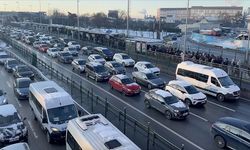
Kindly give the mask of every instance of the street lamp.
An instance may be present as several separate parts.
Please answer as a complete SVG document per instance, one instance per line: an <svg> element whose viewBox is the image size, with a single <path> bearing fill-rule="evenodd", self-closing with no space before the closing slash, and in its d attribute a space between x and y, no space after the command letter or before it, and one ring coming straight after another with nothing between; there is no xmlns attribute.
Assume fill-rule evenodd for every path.
<svg viewBox="0 0 250 150"><path fill-rule="evenodd" d="M130 11L129 13L130 4L130 0L127 0L127 37L129 37L129 15Z"/></svg>
<svg viewBox="0 0 250 150"><path fill-rule="evenodd" d="M247 18L248 24L248 40L246 52L246 55L245 58L247 64L249 60L248 54L249 56L250 42L250 16L249 14Z"/></svg>
<svg viewBox="0 0 250 150"><path fill-rule="evenodd" d="M187 35L187 25L189 14L189 0L187 2L187 14L186 18L185 31L184 44L184 48L183 52L182 61L185 61L186 45Z"/></svg>
<svg viewBox="0 0 250 150"><path fill-rule="evenodd" d="M78 40L80 40L80 28L79 15L79 0L77 0L77 20L78 34Z"/></svg>

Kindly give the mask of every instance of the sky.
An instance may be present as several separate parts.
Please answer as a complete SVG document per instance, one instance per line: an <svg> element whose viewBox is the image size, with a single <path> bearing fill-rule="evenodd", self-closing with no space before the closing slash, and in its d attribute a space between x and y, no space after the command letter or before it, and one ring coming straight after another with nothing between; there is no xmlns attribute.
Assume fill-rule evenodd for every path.
<svg viewBox="0 0 250 150"><path fill-rule="evenodd" d="M69 12L76 13L77 11L77 0L0 0L0 11L40 11L40 3L41 5L41 10L47 12L51 13L55 9L65 13ZM131 17L136 18L142 18L145 14L142 12L147 12L148 15L156 16L158 8L179 7L187 7L187 0L130 0L130 11ZM92 14L98 12L103 12L107 14L109 10L127 10L127 0L78 0L81 2L79 3L80 9L80 14L85 14L87 13ZM250 0L190 0L190 6L243 6L245 10L246 8L250 7Z"/></svg>

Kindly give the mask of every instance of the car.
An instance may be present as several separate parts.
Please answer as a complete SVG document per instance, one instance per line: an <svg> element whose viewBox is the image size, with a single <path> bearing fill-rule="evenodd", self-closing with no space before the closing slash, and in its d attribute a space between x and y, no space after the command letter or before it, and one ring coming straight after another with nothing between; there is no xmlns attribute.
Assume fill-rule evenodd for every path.
<svg viewBox="0 0 250 150"><path fill-rule="evenodd" d="M170 93L178 98L184 102L189 106L194 105L202 106L206 104L207 100L207 99L206 95L196 89L194 86L187 82L179 80L173 80L169 82L167 86L166 84L165 90L170 92Z"/></svg>
<svg viewBox="0 0 250 150"><path fill-rule="evenodd" d="M72 62L72 70L76 70L80 72L81 73L83 73L85 70L86 60L84 59L74 59Z"/></svg>
<svg viewBox="0 0 250 150"><path fill-rule="evenodd" d="M35 38L32 36L26 36L25 39L25 43L29 45L33 44L35 42Z"/></svg>
<svg viewBox="0 0 250 150"><path fill-rule="evenodd" d="M176 97L174 96L170 93L161 89L153 89L151 90L145 94L145 98L144 103L146 108L154 108L163 113L167 119L174 119L172 118L181 119L185 119L189 114L189 110L188 106L184 105L186 104L184 103Z"/></svg>
<svg viewBox="0 0 250 150"><path fill-rule="evenodd" d="M114 54L110 49L102 47L95 47L94 50L101 56L106 60L112 60L114 55Z"/></svg>
<svg viewBox="0 0 250 150"><path fill-rule="evenodd" d="M0 90L0 105L8 104L7 96L5 95L8 94L1 89Z"/></svg>
<svg viewBox="0 0 250 150"><path fill-rule="evenodd" d="M122 64L127 67L128 66L134 66L135 65L135 61L130 57L126 54L124 53L116 53L115 55L114 53L113 60Z"/></svg>
<svg viewBox="0 0 250 150"><path fill-rule="evenodd" d="M57 48L50 48L47 50L47 54L52 57L55 58L57 57L58 53L60 50Z"/></svg>
<svg viewBox="0 0 250 150"><path fill-rule="evenodd" d="M25 119L26 121L26 118L21 118L13 104L7 104L5 105L1 105L0 108L0 131L1 129L0 136L0 147L3 147L10 144L18 142L28 142L28 130L24 122Z"/></svg>
<svg viewBox="0 0 250 150"><path fill-rule="evenodd" d="M138 72L132 72L132 76L135 82L138 82L136 83L141 84L145 86L149 89L158 88L162 89L164 88L166 83L159 77L154 74L155 73L147 72L140 72L136 71Z"/></svg>
<svg viewBox="0 0 250 150"><path fill-rule="evenodd" d="M18 65L14 68L13 75L15 78L29 77L31 80L34 80L35 74L34 76L34 72L26 65Z"/></svg>
<svg viewBox="0 0 250 150"><path fill-rule="evenodd" d="M115 89L120 92L121 92L125 95L130 95L139 94L141 90L141 87L130 78L128 76L120 74L116 75L113 75L109 80L110 87L113 89Z"/></svg>
<svg viewBox="0 0 250 150"><path fill-rule="evenodd" d="M73 59L73 57L69 52L65 51L60 51L62 52L59 52L57 57L58 61L64 63L68 64L72 63Z"/></svg>
<svg viewBox="0 0 250 150"><path fill-rule="evenodd" d="M5 61L9 58L11 57L5 52L1 52L0 55L0 65L4 65Z"/></svg>
<svg viewBox="0 0 250 150"><path fill-rule="evenodd" d="M219 119L214 123L212 124L211 128L211 132L216 145L218 146L216 147L223 149L228 148L232 149L245 150L249 150L250 148L250 122L235 118L231 117L223 117Z"/></svg>
<svg viewBox="0 0 250 150"><path fill-rule="evenodd" d="M49 48L47 44L40 44L38 48L39 51L46 53L48 49Z"/></svg>
<svg viewBox="0 0 250 150"><path fill-rule="evenodd" d="M63 43L65 47L67 47L69 42L69 39L67 38L59 38L60 43Z"/></svg>
<svg viewBox="0 0 250 150"><path fill-rule="evenodd" d="M23 142L21 143L15 143L4 147L0 150L30 150L29 145L27 143Z"/></svg>
<svg viewBox="0 0 250 150"><path fill-rule="evenodd" d="M76 50L80 50L81 47L80 44L75 41L69 41L67 45L69 46L67 47L72 47L78 49Z"/></svg>
<svg viewBox="0 0 250 150"><path fill-rule="evenodd" d="M53 47L56 48L57 48L61 51L64 51L62 50L66 47L65 46L63 43L57 42L59 43L55 43Z"/></svg>
<svg viewBox="0 0 250 150"><path fill-rule="evenodd" d="M37 49L38 49L40 44L42 44L42 42L40 41L36 41L33 43L33 47ZM44 42L44 44L45 44L45 43Z"/></svg>
<svg viewBox="0 0 250 150"><path fill-rule="evenodd" d="M12 68L15 68L19 63L16 59L10 58L6 60L4 64L5 69L10 73L13 72L14 69Z"/></svg>
<svg viewBox="0 0 250 150"><path fill-rule="evenodd" d="M18 100L21 100L28 99L29 95L29 86L31 82L30 78L18 78L16 79L15 79L13 87L14 88L14 92L17 97Z"/></svg>
<svg viewBox="0 0 250 150"><path fill-rule="evenodd" d="M110 74L106 68L100 63L96 62L90 62L86 63L86 69L85 67L86 77L89 77L93 79L98 82L99 81L105 81L109 80L110 76Z"/></svg>
<svg viewBox="0 0 250 150"><path fill-rule="evenodd" d="M72 56L78 56L78 51L76 47L65 47L64 50L65 51L69 52Z"/></svg>
<svg viewBox="0 0 250 150"><path fill-rule="evenodd" d="M93 48L92 46L85 46L81 48L82 52L83 55L87 55L88 56L92 54L96 54L96 52Z"/></svg>
<svg viewBox="0 0 250 150"><path fill-rule="evenodd" d="M153 73L157 75L160 75L160 70L159 68L154 66L152 63L145 61L141 61L137 62L134 66L134 70L137 71L141 71L141 72L145 71Z"/></svg>
<svg viewBox="0 0 250 150"><path fill-rule="evenodd" d="M111 74L113 75L118 74L124 74L125 75L126 74L126 70L124 66L121 64L115 61L109 61L104 64L104 65L108 70L110 73Z"/></svg>
<svg viewBox="0 0 250 150"><path fill-rule="evenodd" d="M106 60L98 54L92 54L88 56L88 61L91 62L97 62L103 64L105 64Z"/></svg>

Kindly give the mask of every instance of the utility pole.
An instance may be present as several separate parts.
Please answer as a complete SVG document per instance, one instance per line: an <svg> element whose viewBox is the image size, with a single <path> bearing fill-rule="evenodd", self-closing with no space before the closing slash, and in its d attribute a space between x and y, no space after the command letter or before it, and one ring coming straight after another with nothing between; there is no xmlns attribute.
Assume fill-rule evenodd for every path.
<svg viewBox="0 0 250 150"><path fill-rule="evenodd" d="M77 36L78 34L78 40L80 40L80 28L79 15L79 0L77 0L77 22L78 32Z"/></svg>
<svg viewBox="0 0 250 150"><path fill-rule="evenodd" d="M39 12L40 10L39 15L39 22L41 25L41 0L39 0Z"/></svg>
<svg viewBox="0 0 250 150"><path fill-rule="evenodd" d="M129 16L130 10L129 12L130 6L130 0L127 0L127 37L129 37Z"/></svg>
<svg viewBox="0 0 250 150"><path fill-rule="evenodd" d="M185 31L184 44L184 48L183 52L182 61L185 61L186 45L187 35L187 25L189 14L189 0L187 0L187 14L186 18Z"/></svg>

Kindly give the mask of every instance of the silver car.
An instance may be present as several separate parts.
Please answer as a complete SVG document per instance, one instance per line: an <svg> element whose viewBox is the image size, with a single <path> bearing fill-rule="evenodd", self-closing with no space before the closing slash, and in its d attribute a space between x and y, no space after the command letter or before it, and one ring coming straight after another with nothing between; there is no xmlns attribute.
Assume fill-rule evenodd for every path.
<svg viewBox="0 0 250 150"><path fill-rule="evenodd" d="M8 104L7 97L6 96L6 92L4 92L4 91L0 89L0 105Z"/></svg>

